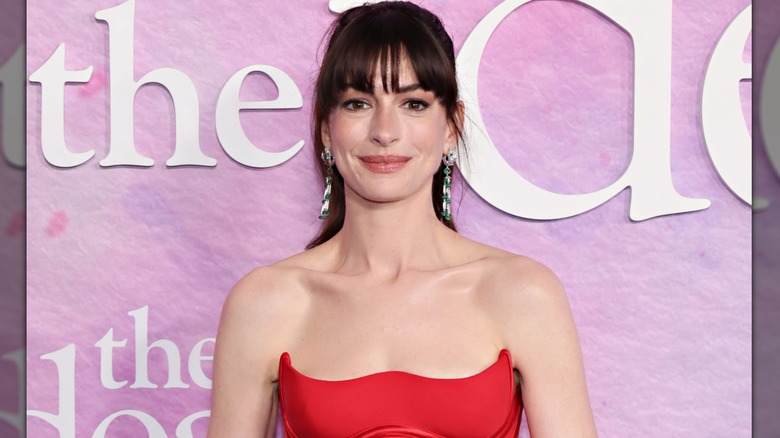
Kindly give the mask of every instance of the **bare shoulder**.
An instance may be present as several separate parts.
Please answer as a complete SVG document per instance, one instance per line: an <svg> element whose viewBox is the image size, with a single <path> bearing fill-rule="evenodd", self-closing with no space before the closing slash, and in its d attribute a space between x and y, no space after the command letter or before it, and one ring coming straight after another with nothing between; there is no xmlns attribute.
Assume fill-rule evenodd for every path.
<svg viewBox="0 0 780 438"><path fill-rule="evenodd" d="M515 254L479 243L482 256L477 265L482 273L479 288L480 300L500 331L507 345L518 345L520 337L526 340L535 333L540 333L539 327L560 325L569 326L572 316L565 290L557 275L547 266L529 257Z"/></svg>
<svg viewBox="0 0 780 438"><path fill-rule="evenodd" d="M307 302L306 272L293 264L280 263L273 265L255 268L240 279L230 291L223 305L216 345L232 345L243 350L250 360L261 368L266 376L275 375L277 357L284 351L290 337L294 335L293 331L304 314Z"/></svg>
<svg viewBox="0 0 780 438"><path fill-rule="evenodd" d="M293 317L301 312L307 301L306 297L309 290L308 284L312 273L316 272L317 248L280 261L272 265L254 268L237 282L228 294L223 309L223 318L228 317L246 318L248 322L253 321L257 324L274 326L281 329L284 325L283 320Z"/></svg>
<svg viewBox="0 0 780 438"><path fill-rule="evenodd" d="M547 266L528 257L509 253L505 253L493 260L493 265L490 288L493 297L502 303L536 307L541 306L558 306L566 302L566 295L562 284L557 275Z"/></svg>
<svg viewBox="0 0 780 438"><path fill-rule="evenodd" d="M293 304L300 289L298 276L293 268L272 265L268 266L255 268L239 280L230 291L223 307L223 318L227 313L231 316L250 316L255 320L262 322L260 316L273 319Z"/></svg>
<svg viewBox="0 0 780 438"><path fill-rule="evenodd" d="M495 303L499 308L516 310L530 306L558 306L564 303L568 307L563 286L557 275L547 266L527 256L519 255L500 249L466 239L464 250L475 256L475 263L483 273L480 290L484 299L491 303Z"/></svg>

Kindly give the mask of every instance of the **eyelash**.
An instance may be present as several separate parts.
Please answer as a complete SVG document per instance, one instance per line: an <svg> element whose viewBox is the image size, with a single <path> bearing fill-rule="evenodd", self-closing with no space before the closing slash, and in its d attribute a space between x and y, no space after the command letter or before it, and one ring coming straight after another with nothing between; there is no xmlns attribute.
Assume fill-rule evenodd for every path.
<svg viewBox="0 0 780 438"><path fill-rule="evenodd" d="M416 99L411 99L405 102L404 101L404 106L413 111L422 111L429 107L428 103L422 100ZM409 107L416 104L417 108L413 108Z"/></svg>
<svg viewBox="0 0 780 438"><path fill-rule="evenodd" d="M411 99L404 102L403 106L412 111L420 112L426 110L430 105L426 102L419 99ZM350 111L358 111L367 107L368 103L362 100L352 99L343 103L342 106L346 109ZM362 108L356 108L356 105L362 105Z"/></svg>
<svg viewBox="0 0 780 438"><path fill-rule="evenodd" d="M365 109L368 105L368 103L362 100L352 99L343 103L342 106L349 111L358 111L361 109ZM363 108L355 108L356 103L357 104L364 105Z"/></svg>

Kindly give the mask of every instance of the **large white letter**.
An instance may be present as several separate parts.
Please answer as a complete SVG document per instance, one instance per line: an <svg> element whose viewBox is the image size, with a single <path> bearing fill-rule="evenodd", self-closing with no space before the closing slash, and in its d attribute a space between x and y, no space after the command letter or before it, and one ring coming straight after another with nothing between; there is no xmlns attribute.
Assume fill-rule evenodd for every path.
<svg viewBox="0 0 780 438"><path fill-rule="evenodd" d="M744 121L739 84L741 79L752 79L751 64L742 61L745 45L751 30L751 6L749 5L736 17L723 34L712 54L704 81L702 101L702 125L707 148L714 166L724 183L743 201L750 204L752 200L752 149L752 138Z"/></svg>
<svg viewBox="0 0 780 438"><path fill-rule="evenodd" d="M65 83L87 83L91 78L93 67L91 66L79 71L69 71L65 69L65 46L63 42L42 66L30 75L30 82L41 83L41 142L44 158L52 165L59 167L74 167L84 163L94 156L94 150L77 153L70 152L66 146L64 132L64 91Z"/></svg>
<svg viewBox="0 0 780 438"><path fill-rule="evenodd" d="M197 343L193 348L189 356L188 363L188 368L190 376L194 383L202 388L209 389L213 388L211 379L204 374L202 369L201 362L206 361L213 361L213 355L205 356L202 355L202 350L204 345L209 342L213 344L215 343L215 338L205 338Z"/></svg>
<svg viewBox="0 0 780 438"><path fill-rule="evenodd" d="M216 165L216 160L207 156L200 150L199 139L199 103L195 86L189 77L180 71L172 68L160 68L147 73L137 82L133 80L134 58L134 0L129 0L119 5L96 12L95 17L109 25L110 104L110 143L109 154L99 162L101 166L129 165L150 166L154 164L153 160L138 153L134 144L134 99L139 88L146 84L156 83L164 87L171 95L174 107L176 129L174 154L165 164L169 166L189 165L210 166Z"/></svg>
<svg viewBox="0 0 780 438"><path fill-rule="evenodd" d="M192 429L192 425L195 420L202 418L206 418L210 417L210 410L204 410L192 414L183 419L177 427L175 433L177 438L193 438Z"/></svg>
<svg viewBox="0 0 780 438"><path fill-rule="evenodd" d="M126 385L127 381L116 382L113 376L113 348L118 347L124 347L126 344L126 339L119 341L113 341L113 327L94 345L100 348L101 353L100 366L100 376L102 385L106 388L111 389L117 389Z"/></svg>
<svg viewBox="0 0 780 438"><path fill-rule="evenodd" d="M634 142L632 159L625 173L608 187L587 194L565 195L541 189L516 173L502 157L488 134L480 113L477 94L479 66L483 52L492 33L507 15L530 0L507 0L490 12L475 28L465 42L457 58L458 73L466 108L467 120L465 132L473 152L469 154L470 164L461 169L467 181L488 203L510 214L533 219L555 219L577 215L600 205L627 187L631 186L630 219L637 221L662 215L706 209L710 204L709 200L684 198L673 188L670 161L671 52L672 36L672 0L643 1L582 0L629 32L634 44L635 73L634 106Z"/></svg>
<svg viewBox="0 0 780 438"><path fill-rule="evenodd" d="M361 0L329 0L329 8L332 12L339 13L343 12L351 8L363 5L363 4L376 3L381 0L373 0L369 1Z"/></svg>
<svg viewBox="0 0 780 438"><path fill-rule="evenodd" d="M240 110L294 109L302 107L303 101L299 90L292 79L280 69L267 65L251 65L240 70L228 79L219 96L216 109L216 129L219 140L224 150L234 159L240 163L250 167L265 168L278 165L288 160L298 152L304 145L304 141L300 140L290 148L282 152L269 152L256 148L247 137L241 126L239 115ZM255 72L264 73L276 84L279 93L276 99L269 101L242 102L239 98L239 92L244 80L247 75Z"/></svg>
<svg viewBox="0 0 780 438"><path fill-rule="evenodd" d="M168 362L168 380L163 388L186 388L190 387L181 380L181 363L179 351L177 347L172 341L165 339L161 339L154 342L150 345L148 343L148 306L143 307L127 313L135 319L135 365L136 377L134 382L129 388L155 388L158 386L149 381L148 374L148 355L152 348L159 348L165 352Z"/></svg>
<svg viewBox="0 0 780 438"><path fill-rule="evenodd" d="M104 438L109 426L113 420L121 416L126 416L133 417L140 421L146 429L149 437L152 438L163 438L167 436L164 430L158 421L150 415L142 411L136 410L122 410L110 415L103 420L99 425L92 436L94 438Z"/></svg>
<svg viewBox="0 0 780 438"><path fill-rule="evenodd" d="M4 65L0 67L0 84L3 90L2 109L2 147L4 155L10 164L17 167L25 167L25 160L24 111L25 105L24 95L25 91L25 46L22 44Z"/></svg>
<svg viewBox="0 0 780 438"><path fill-rule="evenodd" d="M56 365L58 373L59 391L59 414L54 414L37 410L27 409L27 415L31 417L37 417L45 421L57 429L60 437L70 438L76 436L75 431L75 344L70 344L65 347L54 352L42 355L41 359L53 361Z"/></svg>

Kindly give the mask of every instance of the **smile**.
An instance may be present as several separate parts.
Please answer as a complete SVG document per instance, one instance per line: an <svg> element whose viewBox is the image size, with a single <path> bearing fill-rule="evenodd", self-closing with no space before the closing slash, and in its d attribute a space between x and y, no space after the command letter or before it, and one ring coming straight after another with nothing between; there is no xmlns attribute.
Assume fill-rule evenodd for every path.
<svg viewBox="0 0 780 438"><path fill-rule="evenodd" d="M388 155L376 155L372 156L363 156L359 158L366 168L375 173L384 173L382 174L392 173L397 171L404 167L411 158L412 157Z"/></svg>

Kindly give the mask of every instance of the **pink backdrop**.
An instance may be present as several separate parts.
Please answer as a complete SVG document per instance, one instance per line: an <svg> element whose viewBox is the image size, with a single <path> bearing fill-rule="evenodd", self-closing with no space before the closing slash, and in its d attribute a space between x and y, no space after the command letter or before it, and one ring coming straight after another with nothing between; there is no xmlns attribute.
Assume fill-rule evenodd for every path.
<svg viewBox="0 0 780 438"><path fill-rule="evenodd" d="M114 413L132 410L112 422L104 436L142 436L159 425L166 436L175 436L183 418L209 408L209 390L203 383L211 374L212 339L216 332L221 304L232 284L254 266L271 263L301 250L316 229L321 185L314 169L309 136L310 97L321 35L334 16L325 0L268 1L158 2L135 0L134 66L136 79L155 68L172 67L188 75L198 92L201 151L217 161L216 167L166 167L175 139L172 98L159 86L143 86L135 100L135 144L138 152L155 160L153 167L100 167L109 145L109 27L94 14L122 2L97 0L59 3L27 2L27 76L38 70L63 42L67 70L94 68L89 82L64 87L64 138L71 152L95 150L95 156L77 168L54 167L42 154L42 86L28 83L28 295L27 408L39 413L27 417L29 436L54 436L72 423L78 436L89 436ZM566 286L580 334L592 404L600 436L720 437L750 436L751 426L751 210L723 184L709 157L701 126L702 86L711 53L728 25L750 2L746 0L674 0L672 44L671 164L674 187L684 196L710 199L709 209L633 222L628 217L629 189L592 210L567 219L534 222L496 210L472 190L456 188L454 214L463 235L534 258L553 268ZM570 1L535 1L512 12L491 37L479 71L480 104L487 129L504 158L518 172L540 187L561 193L585 193L605 187L623 173L631 159L633 131L633 51L631 37L594 10ZM272 65L289 75L303 96L302 109L242 112L241 121L249 139L262 150L282 151L303 138L303 150L279 166L253 169L230 158L217 140L215 110L221 88L237 70L252 64ZM441 15L459 48L480 19L502 2L494 1L453 2L430 0L421 3ZM266 76L252 74L242 86L243 99L273 99L276 89ZM750 122L750 82L742 89L744 118ZM204 437L207 419L194 420L193 436ZM145 355L147 345L164 340Z"/></svg>

